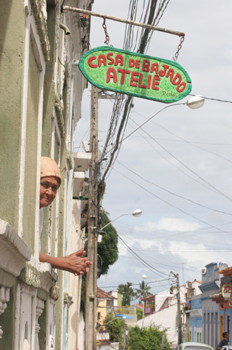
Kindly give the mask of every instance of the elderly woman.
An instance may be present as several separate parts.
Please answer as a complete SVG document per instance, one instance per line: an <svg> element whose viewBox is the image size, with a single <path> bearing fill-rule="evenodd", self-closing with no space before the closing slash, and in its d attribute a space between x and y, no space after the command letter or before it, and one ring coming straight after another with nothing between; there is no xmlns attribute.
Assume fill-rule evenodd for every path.
<svg viewBox="0 0 232 350"><path fill-rule="evenodd" d="M42 157L41 160L40 192L40 235L41 235L43 224L43 207L49 206L53 201L60 186L61 182L61 177L60 170L58 166L55 161L50 158L46 157ZM92 264L88 257L82 257L85 253L83 248L78 251L67 256L63 257L54 257L44 254L40 253L39 258L40 262L45 262L50 263L53 268L56 268L61 270L65 270L75 274L81 275L85 272L89 272L89 265L93 265Z"/></svg>

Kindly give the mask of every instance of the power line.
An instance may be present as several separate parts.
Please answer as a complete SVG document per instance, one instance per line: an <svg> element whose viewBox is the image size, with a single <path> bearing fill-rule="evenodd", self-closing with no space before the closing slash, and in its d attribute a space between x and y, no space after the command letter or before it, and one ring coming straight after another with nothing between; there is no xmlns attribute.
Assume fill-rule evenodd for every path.
<svg viewBox="0 0 232 350"><path fill-rule="evenodd" d="M133 249L129 247L125 241L121 238L119 234L118 235L118 236L121 242L128 248L129 252L130 252L136 256L142 263L147 265L148 268L153 270L157 273L163 275L169 276L169 275L161 271L160 271L149 264L136 253L135 253Z"/></svg>
<svg viewBox="0 0 232 350"><path fill-rule="evenodd" d="M215 228L219 231L225 233L229 234L227 235L232 235L232 233L230 233L226 231L222 230L217 227L206 222L198 218L193 215L186 212L180 208L179 208L174 205L173 205L160 197L156 195L142 186L137 183L131 179L114 168L112 169L121 175L126 178L130 181L135 184L139 187L153 196L167 204L185 214L201 222L210 227Z"/></svg>
<svg viewBox="0 0 232 350"><path fill-rule="evenodd" d="M161 148L175 159L183 166L196 176L202 181L213 189L218 193L229 200L232 201L232 198L231 198L219 190L214 186L212 185L207 181L199 175L193 170L186 165L179 159L175 156L163 146L153 137L141 127L141 130L158 144ZM137 125L139 125L136 122L134 123Z"/></svg>
<svg viewBox="0 0 232 350"><path fill-rule="evenodd" d="M182 142L184 142L191 145L196 148L204 151L214 155L229 162L230 163L232 163L232 161L231 160L224 157L214 152L208 150L199 146L195 145L197 143L202 143L200 142L194 142L196 143L192 142L186 140L170 131L166 128L163 126L159 124L154 121L151 120L150 122L155 125L159 127L167 132L177 138ZM147 118L145 117L139 113L135 112L137 114L141 116L145 119ZM136 125L136 123L131 117L130 120L134 122ZM176 140L168 140L171 141L178 141ZM202 144L206 144L208 143L204 143ZM156 140L158 139L157 137ZM231 143L230 145L232 145Z"/></svg>
<svg viewBox="0 0 232 350"><path fill-rule="evenodd" d="M140 175L129 168L123 164L119 161L118 160L116 161L128 170L140 178L144 181L150 184L155 186L172 195L182 199L199 206L215 212L220 213L227 215L232 216L232 213L230 213L222 211L212 208L209 207L202 204L196 202L190 199L186 198L182 196L172 192L148 180L147 180Z"/></svg>
<svg viewBox="0 0 232 350"><path fill-rule="evenodd" d="M216 191L209 187L205 184L201 182L196 179L195 179L181 169L175 164L173 163L168 159L163 156L149 141L146 137L141 135L140 131L137 132L144 138L144 139L156 152L157 153L164 159L165 159L165 161L169 163L177 169L182 173L193 181L197 183L211 191L215 193L219 193ZM152 137L149 134L147 135L150 137ZM158 142L155 143L159 144ZM165 151L165 148L164 149Z"/></svg>
<svg viewBox="0 0 232 350"><path fill-rule="evenodd" d="M165 281L169 281L171 279L167 278L169 279L155 280L157 281L146 282L146 285L150 284L157 283ZM105 287L101 286L103 287L97 287L104 290L104 288L118 288L118 286L103 286ZM137 284L133 284L130 286L138 286L141 284L139 283Z"/></svg>
<svg viewBox="0 0 232 350"><path fill-rule="evenodd" d="M219 99L217 98L213 98L202 96L204 99L215 101L219 102L228 103L232 103L232 101L228 100ZM188 94L191 96L196 96L193 94Z"/></svg>

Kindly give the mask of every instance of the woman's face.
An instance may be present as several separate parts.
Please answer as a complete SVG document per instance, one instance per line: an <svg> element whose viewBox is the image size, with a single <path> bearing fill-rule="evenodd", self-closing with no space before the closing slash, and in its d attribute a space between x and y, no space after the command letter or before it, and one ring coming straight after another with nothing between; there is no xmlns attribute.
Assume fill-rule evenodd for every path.
<svg viewBox="0 0 232 350"><path fill-rule="evenodd" d="M40 179L40 208L45 207L51 204L55 198L57 191L60 185L60 182L58 178L54 176L47 176L49 177L44 177Z"/></svg>

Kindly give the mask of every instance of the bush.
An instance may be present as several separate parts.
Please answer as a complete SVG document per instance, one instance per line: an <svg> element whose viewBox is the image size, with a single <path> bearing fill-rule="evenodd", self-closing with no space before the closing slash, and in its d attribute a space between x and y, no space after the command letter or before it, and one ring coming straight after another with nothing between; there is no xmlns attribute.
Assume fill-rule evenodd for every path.
<svg viewBox="0 0 232 350"><path fill-rule="evenodd" d="M128 337L127 342L127 350L160 350L162 341L162 335L165 334L164 348L166 349L170 349L170 346L166 338L166 330L162 331L159 330L159 327L155 326L156 325L152 325L148 328L144 327L140 328L137 326L130 328Z"/></svg>

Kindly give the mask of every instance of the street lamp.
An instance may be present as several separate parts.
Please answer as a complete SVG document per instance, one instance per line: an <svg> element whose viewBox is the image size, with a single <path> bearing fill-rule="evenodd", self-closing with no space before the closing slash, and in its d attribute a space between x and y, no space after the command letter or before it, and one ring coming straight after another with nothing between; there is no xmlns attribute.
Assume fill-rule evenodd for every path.
<svg viewBox="0 0 232 350"><path fill-rule="evenodd" d="M120 217L128 215L133 215L134 217L138 217L142 215L142 210L138 209L136 210L135 210L131 213L122 214L117 217L116 218L112 220L103 227L100 229L99 233L101 233L103 229L109 225Z"/></svg>
<svg viewBox="0 0 232 350"><path fill-rule="evenodd" d="M181 102L167 105L166 106L162 108L136 128L121 140L119 143L120 144L135 132L156 116L162 111L170 107L181 105L185 105L192 109L196 109L201 108L204 104L205 99L201 96L193 96L186 101ZM106 154L110 153L114 148L113 146L112 148L105 153Z"/></svg>

